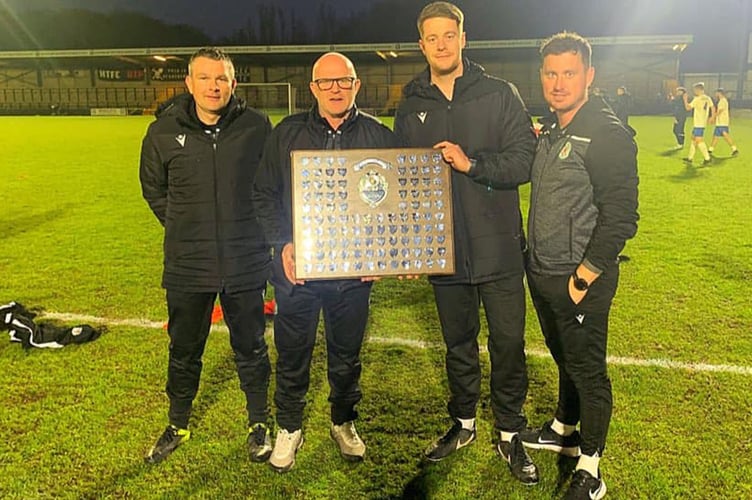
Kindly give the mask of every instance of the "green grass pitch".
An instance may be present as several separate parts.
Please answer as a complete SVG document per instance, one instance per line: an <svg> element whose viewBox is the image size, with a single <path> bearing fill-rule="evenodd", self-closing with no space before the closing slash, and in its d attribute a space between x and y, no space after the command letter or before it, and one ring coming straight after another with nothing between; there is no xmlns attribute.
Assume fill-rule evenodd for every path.
<svg viewBox="0 0 752 500"><path fill-rule="evenodd" d="M147 466L141 458L166 425L167 400L164 394L168 339L164 330L115 325L95 343L58 350L23 351L18 345L0 341L0 498L321 498L548 499L557 494L557 457L544 452L531 453L541 470L542 482L531 489L515 482L493 450L487 355L483 355L484 390L479 407L479 441L438 465L422 465L422 450L448 426L445 407L447 394L440 334L431 292L425 281L409 283L386 280L375 285L368 337L419 340L435 346L423 349L404 344L369 341L364 345L360 431L368 446L367 460L356 467L341 461L328 434L328 391L322 342L317 347L304 426L306 441L293 472L282 476L246 459L244 405L225 332L212 334L206 351L201 389L195 406L194 437L160 466ZM160 287L162 231L141 197L137 171L139 147L150 117L2 117L0 176L3 196L0 223L0 302L15 300L50 310L117 319L165 320L164 294ZM666 152L673 142L669 117L634 117L631 123L638 130L641 220L638 236L628 244L610 329L610 354L619 357L752 367L752 120L737 118L732 129L742 154L730 159L725 143L717 148L718 158L711 168L686 168L677 153ZM616 405L602 470L612 499L679 499L752 498L752 373L704 372L685 367L640 366L628 363L610 366ZM530 388L525 409L532 424L540 424L552 414L556 395L555 365L546 355L529 356ZM530 352L546 352L536 319L528 308L527 341ZM521 189L526 204L529 188Z"/></svg>

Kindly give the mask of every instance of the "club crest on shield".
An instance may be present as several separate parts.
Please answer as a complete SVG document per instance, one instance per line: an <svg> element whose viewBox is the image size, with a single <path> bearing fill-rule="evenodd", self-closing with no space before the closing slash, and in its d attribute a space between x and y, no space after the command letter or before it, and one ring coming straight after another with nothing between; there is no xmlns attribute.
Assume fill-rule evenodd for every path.
<svg viewBox="0 0 752 500"><path fill-rule="evenodd" d="M371 208L375 208L386 199L388 192L388 182L384 175L375 170L369 170L362 175L358 184L358 188L361 199L368 204Z"/></svg>

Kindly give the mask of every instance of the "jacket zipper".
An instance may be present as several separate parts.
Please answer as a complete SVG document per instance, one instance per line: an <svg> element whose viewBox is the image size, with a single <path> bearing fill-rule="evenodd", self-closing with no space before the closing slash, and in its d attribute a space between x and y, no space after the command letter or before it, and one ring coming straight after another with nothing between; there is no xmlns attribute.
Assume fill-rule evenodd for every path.
<svg viewBox="0 0 752 500"><path fill-rule="evenodd" d="M534 244L535 240L535 226L537 210L538 194L542 188L541 183L546 169L550 166L551 154L558 149L554 146L559 142L558 138L556 141L551 141L550 132L546 136L541 139L546 142L542 146L547 148L545 159L544 163L537 175L535 182L538 187L534 190L532 192L529 217L532 222L529 228L530 232L529 237L532 243ZM533 244L531 249L533 254L534 254L535 247ZM531 254L531 258L535 257Z"/></svg>
<svg viewBox="0 0 752 500"><path fill-rule="evenodd" d="M225 286L224 263L220 215L219 198L219 177L217 157L218 139L219 129L217 128L211 133L213 154L213 165L214 183L215 195L214 199L215 207L215 233L217 248L218 267L220 282L220 291L223 293Z"/></svg>

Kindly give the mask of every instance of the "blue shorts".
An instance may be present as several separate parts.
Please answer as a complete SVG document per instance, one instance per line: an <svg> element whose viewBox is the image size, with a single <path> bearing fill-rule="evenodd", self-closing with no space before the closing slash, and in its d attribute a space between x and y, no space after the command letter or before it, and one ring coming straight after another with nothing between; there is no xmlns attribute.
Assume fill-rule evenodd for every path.
<svg viewBox="0 0 752 500"><path fill-rule="evenodd" d="M694 137L703 137L704 135L704 127L694 127L692 131L693 138Z"/></svg>
<svg viewBox="0 0 752 500"><path fill-rule="evenodd" d="M724 134L728 134L729 132L729 126L715 126L714 136L718 137L722 137Z"/></svg>

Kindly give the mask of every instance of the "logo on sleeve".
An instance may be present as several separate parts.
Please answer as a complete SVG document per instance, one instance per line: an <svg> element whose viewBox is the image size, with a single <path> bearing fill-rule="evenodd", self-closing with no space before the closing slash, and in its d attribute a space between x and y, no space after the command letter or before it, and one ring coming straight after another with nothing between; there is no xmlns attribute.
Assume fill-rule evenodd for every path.
<svg viewBox="0 0 752 500"><path fill-rule="evenodd" d="M572 150L572 146L571 142L568 141L562 148L559 154L559 159L564 160L568 158L569 157Z"/></svg>
<svg viewBox="0 0 752 500"><path fill-rule="evenodd" d="M418 119L422 122L420 123L425 123L426 118L428 113L426 111L422 111L417 113Z"/></svg>
<svg viewBox="0 0 752 500"><path fill-rule="evenodd" d="M184 134L180 134L175 137L175 140L179 143L181 147L184 147L186 138L186 135Z"/></svg>

